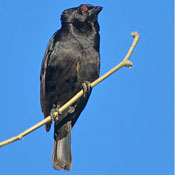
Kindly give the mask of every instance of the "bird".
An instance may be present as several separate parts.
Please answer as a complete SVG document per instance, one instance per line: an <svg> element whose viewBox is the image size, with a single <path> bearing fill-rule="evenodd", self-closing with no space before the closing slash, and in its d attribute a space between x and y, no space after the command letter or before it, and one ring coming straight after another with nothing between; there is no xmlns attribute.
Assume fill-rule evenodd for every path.
<svg viewBox="0 0 175 175"><path fill-rule="evenodd" d="M61 16L61 28L54 33L47 46L41 66L40 79L40 98L41 108L45 119L49 114L52 118L54 123L54 143L52 155L52 164L54 169L59 170L70 170L72 167L71 138L71 131L79 116L85 107L87 103L92 90L90 83L97 79L99 77L100 67L100 55L99 51L100 47L100 41L98 15L103 8L100 6L94 6L90 4L82 4L80 6L64 10ZM58 115L57 119L53 118L55 110L59 112L59 108L63 105L81 90L83 88L83 96L64 111ZM52 122L46 124L46 131L50 130Z"/></svg>

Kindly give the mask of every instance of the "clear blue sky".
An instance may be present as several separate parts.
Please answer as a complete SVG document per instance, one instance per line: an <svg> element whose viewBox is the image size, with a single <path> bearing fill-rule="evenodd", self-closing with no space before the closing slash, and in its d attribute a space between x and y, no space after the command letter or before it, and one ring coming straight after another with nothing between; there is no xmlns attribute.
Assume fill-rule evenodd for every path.
<svg viewBox="0 0 175 175"><path fill-rule="evenodd" d="M63 10L68 8L77 6L83 3L89 3L95 5L99 5L104 7L99 16L101 43L100 51L101 55L101 75L113 67L121 61L127 52L133 40L129 34L136 30L140 33L141 38L130 60L135 64L131 69L123 68L99 85L93 89L93 92L87 106L72 131L72 143L73 165L71 172L56 171L52 168L51 161L51 157L53 142L53 129L48 133L44 132L46 128L42 127L24 138L23 141L18 141L0 149L0 174L5 175L10 175L14 174L23 175L39 174L46 175L91 175L157 175L173 175L173 34L173 1L168 0L156 1L149 0L145 1L135 0L118 1L110 0L83 0L66 0L62 1L54 0L49 1L37 0L23 1L25 0L0 0L0 107L1 111L0 134L0 142L19 133L43 119L40 107L39 94L39 78L41 62L48 42L53 33L60 28L60 16Z"/></svg>

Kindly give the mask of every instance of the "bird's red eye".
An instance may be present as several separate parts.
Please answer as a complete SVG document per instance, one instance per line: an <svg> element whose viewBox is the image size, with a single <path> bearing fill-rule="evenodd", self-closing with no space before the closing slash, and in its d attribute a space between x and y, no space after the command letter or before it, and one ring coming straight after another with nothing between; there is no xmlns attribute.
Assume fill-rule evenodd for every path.
<svg viewBox="0 0 175 175"><path fill-rule="evenodd" d="M88 10L87 7L83 7L83 11L86 12Z"/></svg>

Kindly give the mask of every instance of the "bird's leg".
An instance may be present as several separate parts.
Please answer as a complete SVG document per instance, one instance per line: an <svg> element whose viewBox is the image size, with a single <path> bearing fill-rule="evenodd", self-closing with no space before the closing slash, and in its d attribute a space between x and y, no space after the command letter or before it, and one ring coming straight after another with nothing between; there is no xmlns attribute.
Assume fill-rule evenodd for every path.
<svg viewBox="0 0 175 175"><path fill-rule="evenodd" d="M82 84L83 94L84 99L85 98L89 98L90 95L92 90L91 83L88 81L84 81Z"/></svg>
<svg viewBox="0 0 175 175"><path fill-rule="evenodd" d="M52 119L52 121L56 122L57 121L59 120L59 116L62 115L62 111L61 113L59 109L61 107L58 105L53 104L53 108L51 110L50 115ZM55 112L59 113L57 114L59 115L55 116Z"/></svg>
<svg viewBox="0 0 175 175"><path fill-rule="evenodd" d="M53 108L51 110L50 115L52 119L52 121L56 122L60 120L58 119L62 117L58 117L62 115L62 111L61 113L59 109L61 107L58 105L53 104ZM83 98L88 99L90 95L92 90L91 83L87 81L86 81L82 83L83 94ZM69 106L67 112L67 114L71 114L74 113L75 109L75 107L71 106ZM59 113L57 114L59 115L55 116L55 112Z"/></svg>

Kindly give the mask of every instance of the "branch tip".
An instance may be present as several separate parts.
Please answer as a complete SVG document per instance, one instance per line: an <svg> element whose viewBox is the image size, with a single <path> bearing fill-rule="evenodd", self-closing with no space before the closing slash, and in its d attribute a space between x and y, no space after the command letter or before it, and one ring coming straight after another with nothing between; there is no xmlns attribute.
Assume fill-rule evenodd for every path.
<svg viewBox="0 0 175 175"><path fill-rule="evenodd" d="M134 32L132 32L131 35L132 36L134 37L139 36L138 32L136 31Z"/></svg>

